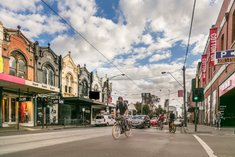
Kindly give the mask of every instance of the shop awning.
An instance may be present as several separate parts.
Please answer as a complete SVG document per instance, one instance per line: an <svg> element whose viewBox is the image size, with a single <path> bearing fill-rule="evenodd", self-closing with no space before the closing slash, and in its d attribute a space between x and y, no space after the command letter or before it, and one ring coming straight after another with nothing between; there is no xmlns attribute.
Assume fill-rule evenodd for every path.
<svg viewBox="0 0 235 157"><path fill-rule="evenodd" d="M6 88L7 89L14 90L18 91L20 89L21 92L33 92L39 94L54 93L58 93L60 91L59 88L56 87L43 84L32 81L26 80L25 79L14 76L9 75L1 73L0 74L0 87Z"/></svg>
<svg viewBox="0 0 235 157"><path fill-rule="evenodd" d="M65 105L69 104L68 105L72 104L74 105L78 105L82 103L82 104L87 105L98 105L105 106L105 104L101 102L100 102L90 99L79 97L63 97L64 103Z"/></svg>

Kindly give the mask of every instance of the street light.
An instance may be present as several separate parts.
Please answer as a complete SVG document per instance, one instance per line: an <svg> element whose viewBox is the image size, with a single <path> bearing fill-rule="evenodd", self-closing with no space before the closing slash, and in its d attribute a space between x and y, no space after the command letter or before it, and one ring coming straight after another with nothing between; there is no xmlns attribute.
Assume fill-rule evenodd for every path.
<svg viewBox="0 0 235 157"><path fill-rule="evenodd" d="M124 76L126 75L122 73L122 74L115 75L111 77L107 78L106 82L107 86L107 94L106 92L107 96L107 103L106 110L107 114L109 111L108 105L109 103L109 99L108 101L109 97L109 94L110 96L109 91L109 80L111 80L116 77L120 76Z"/></svg>
<svg viewBox="0 0 235 157"><path fill-rule="evenodd" d="M183 85L169 72L161 72L161 74L166 74L166 73L171 75L171 77L173 77L178 83L181 87L183 87L184 94L183 97L184 113L184 123L186 128L187 126L187 122L186 107L186 94L185 79L185 65L182 70L183 70Z"/></svg>

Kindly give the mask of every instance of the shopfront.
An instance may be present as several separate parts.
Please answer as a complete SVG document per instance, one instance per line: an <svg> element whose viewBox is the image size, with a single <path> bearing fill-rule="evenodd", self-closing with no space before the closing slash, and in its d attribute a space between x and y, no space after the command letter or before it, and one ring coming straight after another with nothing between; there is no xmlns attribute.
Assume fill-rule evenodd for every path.
<svg viewBox="0 0 235 157"><path fill-rule="evenodd" d="M219 104L218 109L221 113L222 114L221 125L224 126L235 126L235 73L233 73L230 77L225 80L219 87L219 96L220 96L219 100Z"/></svg>
<svg viewBox="0 0 235 157"><path fill-rule="evenodd" d="M40 85L34 82L30 81L17 77L9 75L4 74L0 74L0 102L1 112L0 117L1 123L0 127L9 127L30 126L35 126L37 121L37 115L36 117L37 109L36 111L37 105L37 100L36 102L37 94L40 93L58 92L60 90L58 89L52 90L48 88L41 88ZM31 84L35 84L39 86L34 86ZM57 107L58 109L58 104Z"/></svg>

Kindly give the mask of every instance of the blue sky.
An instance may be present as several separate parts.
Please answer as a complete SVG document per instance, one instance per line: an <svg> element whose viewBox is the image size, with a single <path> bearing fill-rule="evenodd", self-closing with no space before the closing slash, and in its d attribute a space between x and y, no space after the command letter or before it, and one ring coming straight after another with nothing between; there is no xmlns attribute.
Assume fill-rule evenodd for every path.
<svg viewBox="0 0 235 157"><path fill-rule="evenodd" d="M178 87L177 83L168 75L161 75L162 71L174 72L174 76L181 81L183 72L179 70L183 65L193 3L192 1L184 0L179 0L175 1L169 0L158 0L154 1L150 0L82 0L78 1L72 0L44 0L62 16L80 33L101 52L135 82L124 80L113 81L113 88L119 91L124 91L125 95L132 93L149 92L158 95L160 89L169 89L177 91ZM38 40L40 44L45 46L50 41L52 49L55 53L65 55L71 50L75 63L82 65L86 64L89 71L98 71L100 78L106 75L111 76L121 73L101 55L52 12L39 0L16 0L0 0L0 20L6 28L15 28L19 25L21 25L23 33L32 41ZM198 0L196 5L195 16L195 20L193 26L191 43L187 63L187 77L187 85L190 89L190 80L194 77L196 64L198 62L206 44L208 32L211 25L215 23L223 0L219 0L210 6L210 0ZM134 98L133 94L126 97L132 101L140 100L140 96L136 95ZM208 15L206 21L204 18L205 12ZM172 95L173 99L177 95ZM160 100L165 100L163 96Z"/></svg>

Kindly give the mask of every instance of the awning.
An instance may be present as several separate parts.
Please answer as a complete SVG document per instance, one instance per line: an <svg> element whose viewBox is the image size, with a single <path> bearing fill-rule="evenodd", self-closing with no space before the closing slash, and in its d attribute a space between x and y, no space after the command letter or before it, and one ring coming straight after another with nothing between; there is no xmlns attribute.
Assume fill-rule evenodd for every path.
<svg viewBox="0 0 235 157"><path fill-rule="evenodd" d="M26 80L25 79L14 76L1 73L0 74L0 87L2 87L8 89L12 89L18 91L19 88L22 92L32 92L40 94L45 93L43 94L50 93L57 93L59 92L59 88L56 87L43 84L32 81Z"/></svg>
<svg viewBox="0 0 235 157"><path fill-rule="evenodd" d="M64 103L66 105L78 105L82 103L82 104L87 105L98 105L105 106L105 104L101 102L100 102L90 99L79 97L63 97Z"/></svg>

